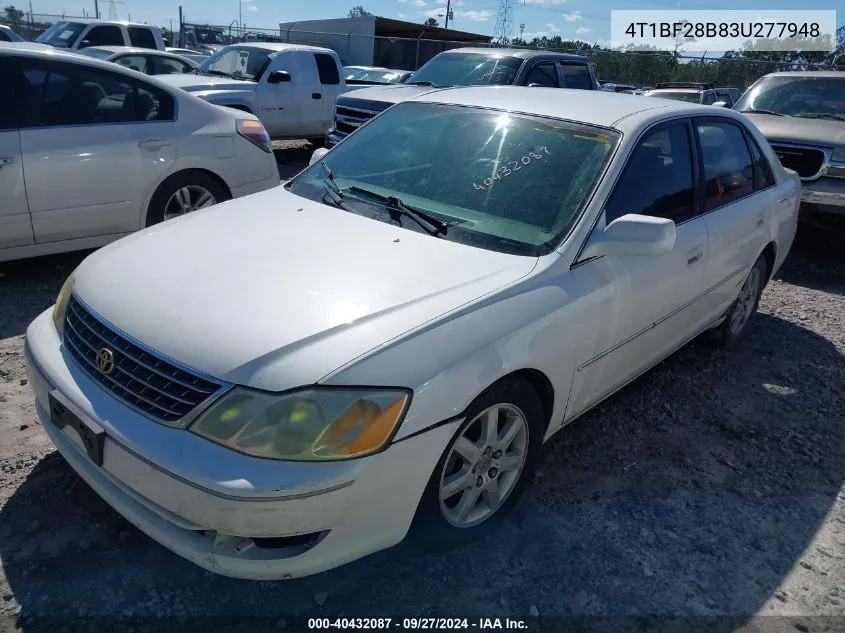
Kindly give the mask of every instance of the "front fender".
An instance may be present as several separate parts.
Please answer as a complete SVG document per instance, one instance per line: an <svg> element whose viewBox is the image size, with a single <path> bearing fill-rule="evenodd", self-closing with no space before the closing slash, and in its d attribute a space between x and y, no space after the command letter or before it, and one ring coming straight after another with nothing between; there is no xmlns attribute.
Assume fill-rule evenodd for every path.
<svg viewBox="0 0 845 633"><path fill-rule="evenodd" d="M537 278L511 288L437 322L421 328L330 374L320 383L336 385L401 385L414 389L414 397L406 418L396 436L397 440L423 430L441 421L460 415L481 392L501 378L516 371L530 369L541 371L553 385L554 397L546 438L562 425L577 360L563 351L575 347L566 341L579 336L577 323L562 319L561 311L569 302L569 295L557 277L543 281Z"/></svg>

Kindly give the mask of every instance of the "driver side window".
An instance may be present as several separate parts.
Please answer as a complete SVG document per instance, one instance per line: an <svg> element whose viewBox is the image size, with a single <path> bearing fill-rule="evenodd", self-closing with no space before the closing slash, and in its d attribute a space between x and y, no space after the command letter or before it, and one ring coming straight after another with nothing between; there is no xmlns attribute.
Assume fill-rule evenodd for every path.
<svg viewBox="0 0 845 633"><path fill-rule="evenodd" d="M687 123L679 122L668 126L661 127L646 134L630 156L605 208L606 224L626 214L637 214L669 219L678 223L694 216L694 182L690 140Z"/></svg>

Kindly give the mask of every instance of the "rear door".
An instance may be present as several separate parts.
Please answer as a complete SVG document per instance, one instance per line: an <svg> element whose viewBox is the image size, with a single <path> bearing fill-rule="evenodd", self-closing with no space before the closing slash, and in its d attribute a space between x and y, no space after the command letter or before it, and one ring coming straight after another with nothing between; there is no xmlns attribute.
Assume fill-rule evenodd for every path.
<svg viewBox="0 0 845 633"><path fill-rule="evenodd" d="M705 276L708 293L702 300L705 306L703 320L716 319L730 307L748 271L762 252L767 242L767 225L765 215L773 213L777 203L777 190L769 167L739 122L724 117L695 119L695 128L703 166L705 219L708 228L710 257L707 263ZM758 161L754 161L754 149L759 157Z"/></svg>
<svg viewBox="0 0 845 633"><path fill-rule="evenodd" d="M118 25L91 25L82 35L75 45L74 48L84 48L94 46L125 46L129 44L126 40L123 30Z"/></svg>
<svg viewBox="0 0 845 633"><path fill-rule="evenodd" d="M560 78L560 86L563 88L587 90L592 90L596 89L590 69L586 64L560 62L558 67Z"/></svg>
<svg viewBox="0 0 845 633"><path fill-rule="evenodd" d="M2 195L0 202L0 251L5 248L32 244L34 239L26 195L18 125L18 63L10 56L2 56L0 66L0 83L4 88L0 93L0 191Z"/></svg>
<svg viewBox="0 0 845 633"><path fill-rule="evenodd" d="M166 92L123 74L62 61L25 60L22 72L24 92L20 135L24 170L27 176L27 192L35 240L39 243L78 238L118 234L136 230L141 226L145 200L151 188L171 167L175 159L176 143L173 137L174 101Z"/></svg>
<svg viewBox="0 0 845 633"><path fill-rule="evenodd" d="M532 87L544 87L557 88L561 87L556 62L547 60L536 62L529 70L525 80L525 85Z"/></svg>
<svg viewBox="0 0 845 633"><path fill-rule="evenodd" d="M339 62L334 55L327 53L313 53L313 59L316 66L319 83L319 98L315 90L310 96L315 114L319 115L314 122L314 127L310 134L321 136L327 134L334 124L334 111L337 98L342 91L342 83Z"/></svg>

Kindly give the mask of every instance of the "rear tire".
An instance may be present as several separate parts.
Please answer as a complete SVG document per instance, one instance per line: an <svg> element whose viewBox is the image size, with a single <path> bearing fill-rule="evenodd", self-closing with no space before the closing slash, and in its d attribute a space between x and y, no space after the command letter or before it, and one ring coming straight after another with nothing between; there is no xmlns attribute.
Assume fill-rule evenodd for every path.
<svg viewBox="0 0 845 633"><path fill-rule="evenodd" d="M466 421L455 434L435 467L421 500L414 520L412 540L426 548L450 548L482 537L498 526L520 499L529 481L533 479L546 421L545 412L539 395L527 382L517 379L505 379L486 390L467 409Z"/></svg>
<svg viewBox="0 0 845 633"><path fill-rule="evenodd" d="M731 347L737 344L751 324L757 311L760 299L767 280L768 268L765 257L761 255L752 267L747 275L736 300L728 312L726 317L722 324L710 330L709 335L710 342L720 347Z"/></svg>
<svg viewBox="0 0 845 633"><path fill-rule="evenodd" d="M156 191L151 200L147 213L146 226L151 226L172 218L178 217L199 209L208 207L230 199L230 194L216 181L206 174L198 171L184 171L171 176L162 183Z"/></svg>

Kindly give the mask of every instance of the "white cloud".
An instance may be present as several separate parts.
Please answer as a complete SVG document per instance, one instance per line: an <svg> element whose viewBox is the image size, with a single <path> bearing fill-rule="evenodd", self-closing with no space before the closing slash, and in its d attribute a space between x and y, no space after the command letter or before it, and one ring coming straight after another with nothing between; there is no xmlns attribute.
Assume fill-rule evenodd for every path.
<svg viewBox="0 0 845 633"><path fill-rule="evenodd" d="M565 4L568 0L523 0L523 4L530 5L537 5L541 6L558 5Z"/></svg>
<svg viewBox="0 0 845 633"><path fill-rule="evenodd" d="M547 23L546 25L549 32L554 33L558 33L561 31L560 30L555 24L551 23Z"/></svg>
<svg viewBox="0 0 845 633"><path fill-rule="evenodd" d="M529 42L536 38L548 37L550 33L543 31L539 31L537 32L524 32L522 35L522 39Z"/></svg>
<svg viewBox="0 0 845 633"><path fill-rule="evenodd" d="M256 5L252 4L249 5L248 6L248 10L253 11L257 11L258 9L258 8Z"/></svg>
<svg viewBox="0 0 845 633"><path fill-rule="evenodd" d="M584 27L579 27L575 32L580 35L585 35L590 33L592 29Z"/></svg>
<svg viewBox="0 0 845 633"><path fill-rule="evenodd" d="M584 18L579 10L575 10L568 13L563 14L564 19L568 22L576 22Z"/></svg>
<svg viewBox="0 0 845 633"><path fill-rule="evenodd" d="M426 2L423 0L414 0L413 3L414 5L418 7L422 7L426 6Z"/></svg>
<svg viewBox="0 0 845 633"><path fill-rule="evenodd" d="M487 10L470 10L466 11L455 11L454 14L456 18L461 18L473 21L487 21L492 17L493 13Z"/></svg>

